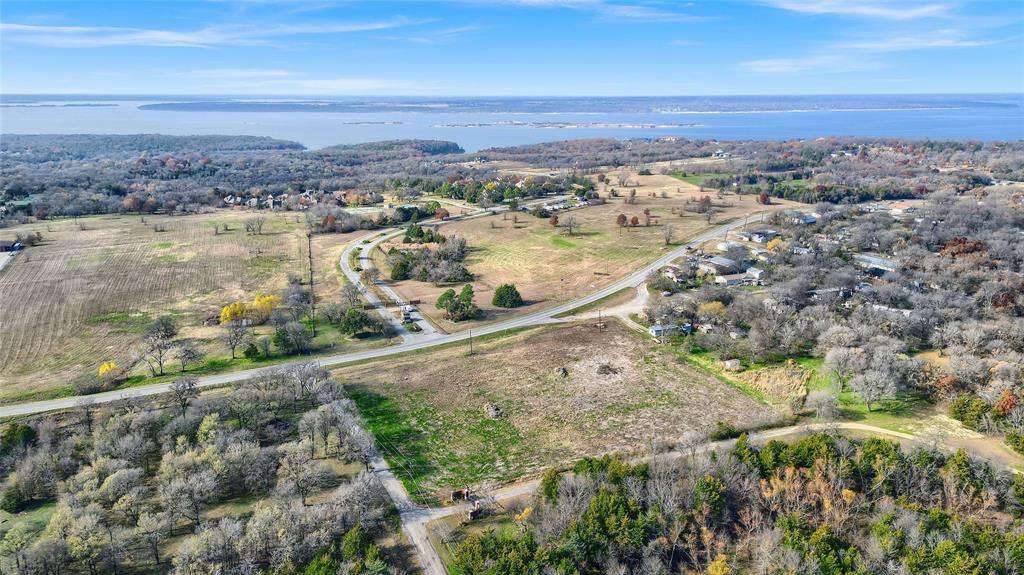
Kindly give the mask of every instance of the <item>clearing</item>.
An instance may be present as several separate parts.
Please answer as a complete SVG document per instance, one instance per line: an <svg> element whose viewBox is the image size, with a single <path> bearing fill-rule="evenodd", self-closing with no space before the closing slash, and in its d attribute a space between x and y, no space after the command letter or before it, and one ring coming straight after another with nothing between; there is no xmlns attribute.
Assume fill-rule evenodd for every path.
<svg viewBox="0 0 1024 575"><path fill-rule="evenodd" d="M511 214L505 213L442 225L440 230L447 235L460 235L468 241L469 253L466 263L472 275L477 304L484 312L482 319L454 323L443 319L443 312L433 306L439 294L450 287L411 280L395 282L391 286L406 300L421 300L420 311L443 331L452 332L553 306L591 293L639 269L687 239L721 222L782 209L791 209L802 205L781 200L768 206L759 205L753 195L709 194L718 212L710 225L703 214L684 210L695 206L700 196L697 187L665 175L638 176L633 173L629 178L636 187L622 188L598 183L598 190L608 203L559 212L559 227L526 213ZM494 290L503 283L514 283L527 304L512 311L491 306ZM673 245L666 246L662 232L666 223L675 226ZM620 228L616 221L619 214L638 219L639 225ZM578 221L578 229L570 236L563 227L570 216ZM377 251L374 258L380 269L385 270L384 253ZM644 210L649 210L651 221L647 226ZM614 187L620 197L608 197ZM629 194L636 191L633 203L629 203Z"/></svg>
<svg viewBox="0 0 1024 575"><path fill-rule="evenodd" d="M3 238L24 231L39 231L45 239L41 245L26 249L0 273L0 315L3 319L0 338L0 401L14 401L70 393L73 378L94 373L100 363L111 360L125 365L147 324L160 314L175 316L183 338L193 338L212 360L209 369L229 367L228 351L217 339L223 328L203 325L204 320L216 316L223 305L239 299L250 300L258 292L275 293L286 285L288 274L309 277L304 215L292 212L259 214L267 219L260 235L247 234L244 222L252 213L225 211L197 215L112 215L42 222L3 230ZM325 299L342 287L335 266L344 244L365 232L315 236L313 246L318 298ZM319 346L336 346L339 335L329 330L315 342Z"/></svg>
<svg viewBox="0 0 1024 575"><path fill-rule="evenodd" d="M391 466L413 496L422 501L442 500L448 488L506 483L575 461L582 456L631 451L673 443L690 431L711 428L719 421L730 422L741 428L760 427L778 420L775 411L726 383L677 361L668 351L652 346L649 339L612 320L603 331L585 323L535 328L507 337L475 343L472 357L465 343L433 352L342 368L334 372L360 407ZM500 409L498 418L487 412L488 405Z"/></svg>

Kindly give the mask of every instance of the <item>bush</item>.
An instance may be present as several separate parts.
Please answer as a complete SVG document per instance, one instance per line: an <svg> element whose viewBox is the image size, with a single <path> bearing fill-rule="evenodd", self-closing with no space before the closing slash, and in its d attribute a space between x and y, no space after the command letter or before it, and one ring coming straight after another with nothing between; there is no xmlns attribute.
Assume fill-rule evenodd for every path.
<svg viewBox="0 0 1024 575"><path fill-rule="evenodd" d="M954 400L950 405L949 412L950 417L959 420L968 428L977 430L980 425L982 416L990 411L990 406L985 402L977 397L969 395L961 395Z"/></svg>
<svg viewBox="0 0 1024 575"><path fill-rule="evenodd" d="M502 284L496 289L492 300L492 304L498 307L507 308L514 308L523 305L523 299L514 284Z"/></svg>
<svg viewBox="0 0 1024 575"><path fill-rule="evenodd" d="M1005 434L1005 441L1010 447L1022 455L1024 455L1024 434L1016 432L1010 431Z"/></svg>
<svg viewBox="0 0 1024 575"><path fill-rule="evenodd" d="M26 502L21 491L16 483L13 483L5 488L0 496L0 510L10 513L17 513Z"/></svg>
<svg viewBox="0 0 1024 575"><path fill-rule="evenodd" d="M23 423L14 422L7 425L0 434L0 455L6 455L16 448L23 446L29 446L35 442L37 434L33 428Z"/></svg>
<svg viewBox="0 0 1024 575"><path fill-rule="evenodd" d="M253 360L257 359L260 355L259 349L255 343L251 342L246 346L243 352L243 356L248 359Z"/></svg>
<svg viewBox="0 0 1024 575"><path fill-rule="evenodd" d="M732 423L728 422L718 421L714 429L709 434L709 438L714 441L719 441L734 438L740 436L740 431Z"/></svg>
<svg viewBox="0 0 1024 575"><path fill-rule="evenodd" d="M543 475L541 483L541 492L544 498L550 503L556 502L558 497L558 491L561 478L560 473L555 469L549 469Z"/></svg>

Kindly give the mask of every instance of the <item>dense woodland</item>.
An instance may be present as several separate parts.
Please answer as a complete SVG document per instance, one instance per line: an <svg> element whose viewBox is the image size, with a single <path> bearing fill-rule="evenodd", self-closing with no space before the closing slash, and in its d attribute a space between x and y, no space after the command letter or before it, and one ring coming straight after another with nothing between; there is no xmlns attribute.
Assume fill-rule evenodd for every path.
<svg viewBox="0 0 1024 575"><path fill-rule="evenodd" d="M4 573L50 575L66 573L173 573L183 575L272 573L383 573L390 562L404 566L408 558L387 556L373 541L394 533L398 520L383 487L363 470L376 455L372 438L364 431L356 408L326 371L312 363L274 370L225 390L200 395L192 378L176 381L169 394L158 399L129 399L101 406L85 402L69 412L5 424L0 435L0 473L5 475L0 506L10 512L53 508L43 526L25 520L6 530L0 541L0 570Z"/></svg>
<svg viewBox="0 0 1024 575"><path fill-rule="evenodd" d="M962 451L949 455L925 447L902 453L898 444L877 438L859 442L822 433L788 444L774 440L758 449L741 437L733 449L715 453L691 452L678 459L633 466L610 457L583 460L569 473L548 472L542 483L539 500L516 514L516 526L474 534L455 544L454 575L608 574L659 575L674 573L734 574L932 574L955 575L1011 574L1024 572L1024 535L1018 519L1024 507L1024 479L972 460Z"/></svg>
<svg viewBox="0 0 1024 575"><path fill-rule="evenodd" d="M405 198L430 193L486 205L518 197L533 197L570 191L583 196L594 187L581 174L624 166L639 167L648 163L714 157L725 160L705 170L711 173L703 185L808 202L851 202L874 198L922 197L934 191L970 190L995 178L1024 180L1024 143L875 140L846 138L777 142L753 141L702 141L681 139L579 140L485 150L469 155L451 141L403 140L339 146L310 151L293 142L246 136L106 136L76 135L30 136L6 135L0 147L0 203L9 218L33 216L40 218L123 212L189 212L210 207L223 207L225 196L262 199L288 193L288 199L273 207L303 210L309 203L359 205L379 200L383 191ZM559 177L499 178L488 162L507 159L541 167L566 168L575 173ZM671 173L671 164L656 169Z"/></svg>

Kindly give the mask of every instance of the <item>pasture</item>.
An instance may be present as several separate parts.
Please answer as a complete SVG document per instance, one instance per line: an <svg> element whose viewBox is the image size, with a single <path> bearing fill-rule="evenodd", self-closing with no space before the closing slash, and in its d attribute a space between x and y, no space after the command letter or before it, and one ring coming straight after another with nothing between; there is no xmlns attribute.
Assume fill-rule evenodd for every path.
<svg viewBox="0 0 1024 575"><path fill-rule="evenodd" d="M580 458L616 451L627 453L662 443L672 444L688 432L710 428L722 420L743 428L767 425L778 417L771 408L712 376L677 361L670 353L650 344L649 339L612 320L602 332L588 324L538 327L507 337L477 343L471 356L466 345L338 369L334 373L360 408L387 459L412 494L425 501L437 499L449 488L507 483ZM501 415L493 418L486 410L488 404L499 408Z"/></svg>
<svg viewBox="0 0 1024 575"><path fill-rule="evenodd" d="M484 311L480 319L455 323L445 320L442 312L433 306L438 295L449 287L410 280L396 282L392 285L404 299L423 301L420 310L436 325L449 333L563 303L595 291L635 271L697 234L722 221L745 217L755 218L762 212L797 207L796 203L783 201L767 206L759 205L754 197L726 193L721 196L710 194L717 212L709 225L704 215L692 211L700 197L697 187L665 175L638 176L631 172L629 180L636 185L626 188L600 184L598 190L607 203L557 213L560 223L554 227L547 218L539 219L527 213L493 215L442 225L443 234L464 236L470 249L466 265L472 274L477 305ZM494 290L503 283L515 283L527 304L511 311L490 305ZM676 228L672 244L666 245L663 234L665 224ZM618 226L617 219L621 213L630 221L635 217L639 225ZM564 223L571 217L577 221L579 227L570 235ZM383 254L378 253L376 259L379 269L386 270ZM611 189L616 189L617 197L611 197ZM645 210L651 215L649 226Z"/></svg>
<svg viewBox="0 0 1024 575"><path fill-rule="evenodd" d="M274 293L286 285L288 275L309 276L304 216L294 213L267 213L261 235L246 233L244 220L251 215L243 212L219 211L207 214L180 216L148 215L114 215L42 222L0 231L0 237L13 237L16 232L39 231L44 239L41 245L24 250L0 274L0 312L3 328L0 332L0 400L6 401L68 394L73 379L95 374L98 364L112 360L123 366L134 353L141 333L152 319L167 313L174 317L180 328L180 336L194 339L210 358L228 356L228 351L217 339L223 329L203 322L217 315L222 306L235 300L250 300L258 292ZM357 234L316 236L313 242L318 297L327 298L341 287L334 261L345 243ZM214 362L210 369L233 367ZM317 344L327 345L326 334Z"/></svg>

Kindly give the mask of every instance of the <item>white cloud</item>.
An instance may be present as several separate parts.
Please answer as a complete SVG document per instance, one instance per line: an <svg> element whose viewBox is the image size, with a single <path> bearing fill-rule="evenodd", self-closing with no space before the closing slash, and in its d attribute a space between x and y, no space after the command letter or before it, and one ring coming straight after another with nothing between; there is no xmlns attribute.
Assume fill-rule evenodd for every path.
<svg viewBox="0 0 1024 575"><path fill-rule="evenodd" d="M191 31L114 27L55 26L0 23L0 32L4 32L5 40L54 47L81 48L119 46L143 46L203 48L227 45L267 45L272 38L304 35L335 34L392 29L417 23L404 17L376 22L333 22L298 24L212 26Z"/></svg>
<svg viewBox="0 0 1024 575"><path fill-rule="evenodd" d="M449 42L462 35L483 29L478 26L462 26L457 27L430 31L426 34L421 33L415 34L379 36L380 39L389 40L403 41L422 44L441 44Z"/></svg>
<svg viewBox="0 0 1024 575"><path fill-rule="evenodd" d="M911 20L923 18L943 16L949 12L951 6L939 3L927 3L900 1L884 2L876 2L853 0L766 0L766 4L780 9L810 14L830 14L865 17L892 20Z"/></svg>
<svg viewBox="0 0 1024 575"><path fill-rule="evenodd" d="M960 31L947 29L933 32L926 35L892 35L841 42L837 44L837 48L878 52L888 52L943 48L978 47L997 43L996 41L978 40L968 39L966 34Z"/></svg>
<svg viewBox="0 0 1024 575"><path fill-rule="evenodd" d="M212 69L195 70L170 74L177 77L224 80L235 79L268 78L282 78L295 76L295 73L287 70L275 69L241 68L216 68Z"/></svg>

